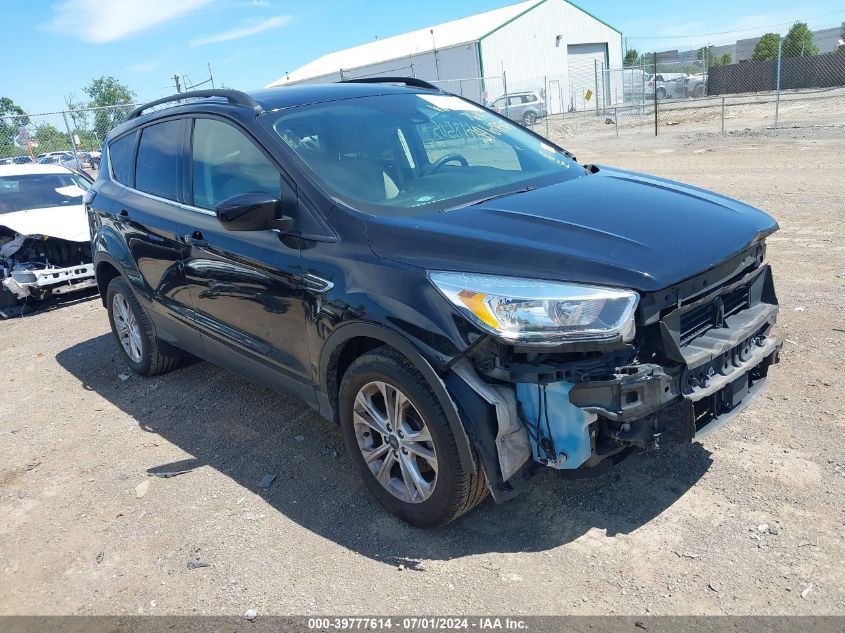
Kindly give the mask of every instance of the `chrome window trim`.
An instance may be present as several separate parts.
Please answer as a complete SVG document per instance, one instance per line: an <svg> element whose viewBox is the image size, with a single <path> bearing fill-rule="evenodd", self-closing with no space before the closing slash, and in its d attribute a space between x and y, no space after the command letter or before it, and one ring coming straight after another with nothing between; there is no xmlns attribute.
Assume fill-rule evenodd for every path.
<svg viewBox="0 0 845 633"><path fill-rule="evenodd" d="M110 144L130 134L138 134L140 130L165 121L186 119L194 121L199 118L221 121L237 130L247 138L268 160L279 172L280 179L293 183L293 181L285 170L257 139L247 130L237 123L217 114L201 113L188 113L137 127L104 145L107 154L106 158L108 167L107 173L110 181L123 190L140 195L149 199L173 205L184 210L196 212L205 215L216 217L216 213L212 210L190 205L173 200L154 195L121 183L114 177L110 154ZM137 145L141 139L137 138L136 143L136 163L137 161Z"/></svg>
<svg viewBox="0 0 845 633"><path fill-rule="evenodd" d="M113 184L125 190L153 200L169 204L175 206L184 210L196 212L205 215L216 217L216 213L210 210L185 204L174 200L168 199L133 188L127 186L121 183L116 180L112 179Z"/></svg>

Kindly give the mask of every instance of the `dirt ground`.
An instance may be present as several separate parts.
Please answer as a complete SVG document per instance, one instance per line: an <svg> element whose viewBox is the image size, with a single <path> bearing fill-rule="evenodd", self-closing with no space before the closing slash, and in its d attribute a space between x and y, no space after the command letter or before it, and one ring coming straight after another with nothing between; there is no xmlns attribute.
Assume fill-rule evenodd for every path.
<svg viewBox="0 0 845 633"><path fill-rule="evenodd" d="M768 243L782 309L779 328L786 340L782 363L771 371L769 389L737 420L698 445L634 456L611 474L595 480L567 481L548 473L524 496L503 506L489 501L451 526L432 531L414 530L381 510L354 475L338 430L301 405L204 362L151 380L129 375L108 330L106 314L97 298L81 299L0 325L0 614L241 614L252 607L262 614L845 614L845 219L845 129L814 131L566 142L580 160L628 167L685 181L743 199L774 214L782 228ZM257 485L268 472L278 477L267 491ZM190 470L169 479L149 473Z"/></svg>

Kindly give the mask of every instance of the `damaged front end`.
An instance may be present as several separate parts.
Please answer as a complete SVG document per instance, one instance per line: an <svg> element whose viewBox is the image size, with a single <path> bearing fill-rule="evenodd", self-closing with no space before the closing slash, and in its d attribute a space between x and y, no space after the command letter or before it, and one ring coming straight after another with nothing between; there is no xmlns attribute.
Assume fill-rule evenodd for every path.
<svg viewBox="0 0 845 633"><path fill-rule="evenodd" d="M91 256L90 242L76 242L46 235L22 235L0 225L0 316L11 316L17 312L15 308L22 302L30 300L42 300L51 295L78 290L95 285L94 272Z"/></svg>
<svg viewBox="0 0 845 633"><path fill-rule="evenodd" d="M735 417L763 389L770 366L777 363L782 341L771 335L779 311L770 267L764 263L765 248L761 242L713 270L661 291L640 294L635 316L636 334L629 339L563 344L553 349L504 342L495 336L484 337L454 363L444 379L457 404L486 473L494 497L501 502L518 494L544 465L576 477L599 474L636 450L693 442Z"/></svg>

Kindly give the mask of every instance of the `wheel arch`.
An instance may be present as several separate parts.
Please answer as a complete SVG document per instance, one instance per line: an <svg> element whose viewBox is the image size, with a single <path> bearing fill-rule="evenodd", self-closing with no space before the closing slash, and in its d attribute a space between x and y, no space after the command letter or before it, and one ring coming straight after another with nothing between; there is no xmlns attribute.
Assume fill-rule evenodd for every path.
<svg viewBox="0 0 845 633"><path fill-rule="evenodd" d="M106 292L111 281L116 277L121 276L120 270L113 262L106 258L102 258L96 265L95 270L95 277L102 303L106 306Z"/></svg>
<svg viewBox="0 0 845 633"><path fill-rule="evenodd" d="M108 264L102 270L111 274L110 268L116 270L133 288L137 292L144 296L148 295L136 263L125 241L114 229L103 227L94 236L92 243L92 261L95 267L95 274L102 298L105 302L105 294L108 284L114 277L109 277L105 284L100 284L100 275L101 265Z"/></svg>
<svg viewBox="0 0 845 633"><path fill-rule="evenodd" d="M456 406L443 381L425 357L403 336L383 326L369 323L352 323L339 328L325 342L320 356L319 371L319 388L320 414L337 423L339 419L337 408L338 391L343 374L355 359L375 348L387 345L404 355L427 381L441 405L456 441L462 467L468 470L475 467L470 440L461 420Z"/></svg>

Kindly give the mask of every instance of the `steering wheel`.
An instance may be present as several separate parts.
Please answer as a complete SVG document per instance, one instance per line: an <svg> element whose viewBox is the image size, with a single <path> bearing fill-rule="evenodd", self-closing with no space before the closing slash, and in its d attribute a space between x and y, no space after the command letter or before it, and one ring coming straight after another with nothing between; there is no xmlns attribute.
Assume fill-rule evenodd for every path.
<svg viewBox="0 0 845 633"><path fill-rule="evenodd" d="M425 175L429 175L434 173L450 162L457 162L466 168L468 164L467 158L459 154L449 154L440 158L428 166L425 170Z"/></svg>

